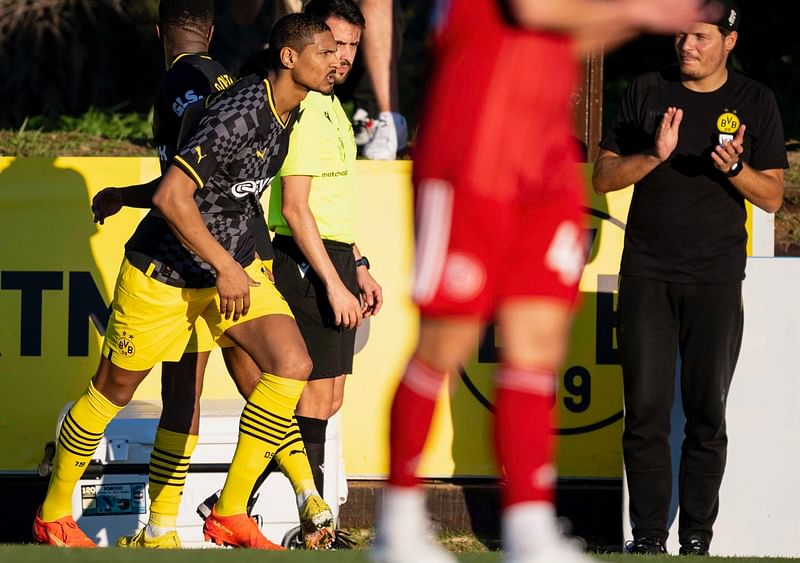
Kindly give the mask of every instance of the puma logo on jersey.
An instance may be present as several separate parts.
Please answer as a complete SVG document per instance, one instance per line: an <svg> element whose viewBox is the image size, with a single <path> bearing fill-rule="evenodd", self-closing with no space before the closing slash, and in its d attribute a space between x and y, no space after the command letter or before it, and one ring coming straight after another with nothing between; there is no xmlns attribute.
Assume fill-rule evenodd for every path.
<svg viewBox="0 0 800 563"><path fill-rule="evenodd" d="M198 164L208 155L206 155L202 153L202 149L200 146L196 146L194 149L197 154L197 162Z"/></svg>
<svg viewBox="0 0 800 563"><path fill-rule="evenodd" d="M264 160L268 151L268 148L266 148L262 151L263 150L256 149L256 156L261 159Z"/></svg>

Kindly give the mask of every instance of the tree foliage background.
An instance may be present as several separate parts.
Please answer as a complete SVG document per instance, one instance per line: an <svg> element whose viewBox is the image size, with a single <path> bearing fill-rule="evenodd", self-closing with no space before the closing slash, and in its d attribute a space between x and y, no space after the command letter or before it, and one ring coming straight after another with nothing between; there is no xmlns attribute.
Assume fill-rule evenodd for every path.
<svg viewBox="0 0 800 563"><path fill-rule="evenodd" d="M26 117L35 115L81 114L90 107L146 113L150 110L157 84L164 72L163 56L154 32L158 0L0 0L0 66L3 70L3 85L0 91L0 127L19 127ZM734 65L745 74L770 86L777 94L788 138L800 139L800 105L795 102L800 94L800 44L794 30L795 22L800 21L800 2L759 2L755 0L740 0L743 16ZM672 63L674 56L671 38L644 37L607 56L605 62L604 120L608 120L614 112L619 95L634 75ZM415 121L429 46L427 27L431 0L396 0L402 2L406 20L404 48L399 62L402 110ZM268 0L255 22L247 26L239 26L232 21L227 0L218 0L216 31L211 50L213 55L235 73L246 58L265 43L273 16L273 2ZM475 80L481 80L480 69L476 69Z"/></svg>

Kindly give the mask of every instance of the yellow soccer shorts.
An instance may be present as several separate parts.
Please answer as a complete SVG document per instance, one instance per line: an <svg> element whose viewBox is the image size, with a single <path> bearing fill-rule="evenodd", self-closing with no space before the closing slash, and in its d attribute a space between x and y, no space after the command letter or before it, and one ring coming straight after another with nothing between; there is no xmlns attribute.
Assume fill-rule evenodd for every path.
<svg viewBox="0 0 800 563"><path fill-rule="evenodd" d="M227 348L235 346L233 342L223 334L216 339L207 321L201 316L196 320L188 343L184 353L200 353L209 352L218 346L222 348ZM262 272L266 275L267 271L271 272L272 268L272 259L261 262L263 267Z"/></svg>
<svg viewBox="0 0 800 563"><path fill-rule="evenodd" d="M210 342L217 342L225 331L232 327L263 316L278 314L293 317L288 305L267 275L267 271L261 260L256 260L245 268L246 273L261 285L250 287L250 310L236 321L222 317L219 312L220 302L216 287L197 289L174 287L152 279L124 259L116 283L111 313L103 345L103 353L114 365L130 371L144 371L163 361L177 361L187 348L196 325L205 325ZM201 345L198 338L197 351L202 351Z"/></svg>

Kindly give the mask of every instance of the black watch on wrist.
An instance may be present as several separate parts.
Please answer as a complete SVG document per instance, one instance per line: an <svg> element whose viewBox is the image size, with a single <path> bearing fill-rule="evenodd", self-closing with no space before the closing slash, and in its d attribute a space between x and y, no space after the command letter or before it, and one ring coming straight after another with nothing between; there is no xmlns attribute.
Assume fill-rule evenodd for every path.
<svg viewBox="0 0 800 563"><path fill-rule="evenodd" d="M355 264L356 268L362 266L366 267L367 270L371 269L370 268L370 263L366 256L361 256L360 258L355 261Z"/></svg>
<svg viewBox="0 0 800 563"><path fill-rule="evenodd" d="M736 161L725 175L729 178L732 178L738 175L741 171L743 167L743 165L741 161Z"/></svg>

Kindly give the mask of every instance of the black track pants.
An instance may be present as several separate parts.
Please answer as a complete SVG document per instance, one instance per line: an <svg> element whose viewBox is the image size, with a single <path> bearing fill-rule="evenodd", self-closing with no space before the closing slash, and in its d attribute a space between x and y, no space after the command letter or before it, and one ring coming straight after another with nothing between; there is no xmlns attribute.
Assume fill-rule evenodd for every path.
<svg viewBox="0 0 800 563"><path fill-rule="evenodd" d="M625 414L623 448L630 498L630 513L634 537L647 536L666 539L672 484L670 443L670 415L674 397L674 378L676 357L679 350L682 364L680 385L686 422L679 476L680 504L679 533L682 544L692 535L710 541L719 506L719 489L725 467L727 443L725 412L728 393L740 348L743 324L741 282L713 285L671 283L624 275L620 280L617 330L623 375Z"/></svg>

